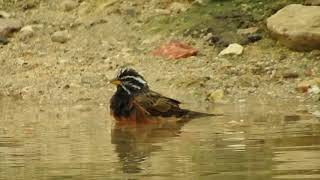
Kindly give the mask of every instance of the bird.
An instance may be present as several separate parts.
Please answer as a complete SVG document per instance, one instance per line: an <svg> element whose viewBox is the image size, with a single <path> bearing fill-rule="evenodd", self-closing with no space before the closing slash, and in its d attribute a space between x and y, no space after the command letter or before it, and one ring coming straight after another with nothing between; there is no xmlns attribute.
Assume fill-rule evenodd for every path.
<svg viewBox="0 0 320 180"><path fill-rule="evenodd" d="M146 122L159 118L168 118L172 117L177 118L195 118L209 116L217 116L220 114L212 114L200 112L184 109L180 107L181 102L172 98L167 97L160 94L150 89L148 84L144 77L132 68L128 67L122 67L117 71L115 78L111 79L109 83L116 85L116 91L110 100L110 112L116 121L125 122Z"/></svg>

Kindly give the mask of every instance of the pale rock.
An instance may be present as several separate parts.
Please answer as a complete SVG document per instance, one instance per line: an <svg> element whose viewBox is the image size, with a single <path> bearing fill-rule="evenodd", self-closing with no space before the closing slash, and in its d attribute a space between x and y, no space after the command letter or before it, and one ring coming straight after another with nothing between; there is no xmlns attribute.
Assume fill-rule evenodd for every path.
<svg viewBox="0 0 320 180"><path fill-rule="evenodd" d="M320 89L318 85L313 85L308 89L308 93L313 94L320 94Z"/></svg>
<svg viewBox="0 0 320 180"><path fill-rule="evenodd" d="M237 30L237 34L242 35L247 35L257 33L259 29L258 27L252 27L244 29L239 29Z"/></svg>
<svg viewBox="0 0 320 180"><path fill-rule="evenodd" d="M243 48L244 50L243 46L240 45L236 43L232 43L234 44L231 44L226 48L220 52L218 56L231 55L241 55L243 52Z"/></svg>
<svg viewBox="0 0 320 180"><path fill-rule="evenodd" d="M24 26L20 31L20 36L22 39L26 39L32 37L34 35L34 31L32 26L28 25L29 26Z"/></svg>
<svg viewBox="0 0 320 180"><path fill-rule="evenodd" d="M62 2L61 5L62 9L65 11L70 11L74 9L79 5L77 1L71 0L66 0Z"/></svg>
<svg viewBox="0 0 320 180"><path fill-rule="evenodd" d="M6 18L4 19L10 18L10 14L4 11L0 10L0 18Z"/></svg>
<svg viewBox="0 0 320 180"><path fill-rule="evenodd" d="M315 79L304 81L301 82L297 84L296 90L300 92L309 92L309 89L313 87L314 86L318 86L319 88L320 84L320 78L315 78Z"/></svg>
<svg viewBox="0 0 320 180"><path fill-rule="evenodd" d="M270 32L271 36L278 40L283 44L288 47L294 50L303 51L309 51L315 49L320 49L320 6L306 6L298 4L292 4L283 8L273 15L267 19L267 27Z"/></svg>
<svg viewBox="0 0 320 180"><path fill-rule="evenodd" d="M68 41L70 38L70 36L67 30L63 30L65 31L58 31L52 34L54 35L51 36L51 40L54 42L64 43Z"/></svg>
<svg viewBox="0 0 320 180"><path fill-rule="evenodd" d="M178 13L187 11L189 8L186 4L181 3L177 2L174 2L170 4L169 9L172 13L173 12Z"/></svg>
<svg viewBox="0 0 320 180"><path fill-rule="evenodd" d="M208 96L208 100L214 102L222 102L222 100L224 97L224 91L221 89L217 89L219 90L215 90L209 93Z"/></svg>
<svg viewBox="0 0 320 180"><path fill-rule="evenodd" d="M170 15L171 11L166 9L155 9L155 12L160 15Z"/></svg>

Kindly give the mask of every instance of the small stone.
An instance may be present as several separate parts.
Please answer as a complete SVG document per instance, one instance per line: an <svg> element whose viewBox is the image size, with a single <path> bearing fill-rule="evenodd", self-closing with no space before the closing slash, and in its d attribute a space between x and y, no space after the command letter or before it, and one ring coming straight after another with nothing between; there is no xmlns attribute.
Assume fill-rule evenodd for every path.
<svg viewBox="0 0 320 180"><path fill-rule="evenodd" d="M211 92L208 94L208 98L206 98L210 101L215 102L221 102L224 96L224 91L221 89L217 89L219 90L215 90Z"/></svg>
<svg viewBox="0 0 320 180"><path fill-rule="evenodd" d="M299 73L295 71L289 70L288 71L284 71L282 75L284 79L285 78L288 79L291 78L298 78L299 77Z"/></svg>
<svg viewBox="0 0 320 180"><path fill-rule="evenodd" d="M318 118L320 118L320 111L316 111L312 113L312 114Z"/></svg>
<svg viewBox="0 0 320 180"><path fill-rule="evenodd" d="M243 46L239 45L241 44L234 43L232 44L231 44L225 49L220 52L218 56L231 55L241 55L243 52L243 48L244 50Z"/></svg>
<svg viewBox="0 0 320 180"><path fill-rule="evenodd" d="M155 9L155 12L160 15L170 15L171 11L166 9Z"/></svg>
<svg viewBox="0 0 320 180"><path fill-rule="evenodd" d="M252 27L244 29L239 29L237 30L237 34L242 35L246 35L253 34L258 33L256 32L260 29L257 27Z"/></svg>
<svg viewBox="0 0 320 180"><path fill-rule="evenodd" d="M303 81L298 84L296 88L297 91L300 92L304 92L302 93L308 92L311 87L317 85L315 86L320 86L320 78L316 78L312 80Z"/></svg>
<svg viewBox="0 0 320 180"><path fill-rule="evenodd" d="M306 0L304 4L307 5L316 6L320 6L320 0Z"/></svg>
<svg viewBox="0 0 320 180"><path fill-rule="evenodd" d="M70 11L74 9L78 6L78 2L71 0L64 0L66 1L62 2L61 6L64 11Z"/></svg>
<svg viewBox="0 0 320 180"><path fill-rule="evenodd" d="M29 26L24 26L20 31L20 35L22 39L26 39L32 37L34 35L34 31L32 26L28 25Z"/></svg>
<svg viewBox="0 0 320 180"><path fill-rule="evenodd" d="M0 9L0 18L6 18L4 19L10 18L10 14L4 11L1 11Z"/></svg>
<svg viewBox="0 0 320 180"><path fill-rule="evenodd" d="M8 39L4 37L0 37L0 45L5 45L9 43Z"/></svg>
<svg viewBox="0 0 320 180"><path fill-rule="evenodd" d="M51 40L54 42L64 43L68 41L70 38L70 36L67 30L63 30L65 31L58 31L52 34L54 35L51 36Z"/></svg>
<svg viewBox="0 0 320 180"><path fill-rule="evenodd" d="M320 94L320 89L318 85L313 85L308 89L308 93L313 94Z"/></svg>
<svg viewBox="0 0 320 180"><path fill-rule="evenodd" d="M0 36L5 37L9 37L12 33L17 31L21 29L22 25L23 24L19 21L14 19L0 19Z"/></svg>
<svg viewBox="0 0 320 180"><path fill-rule="evenodd" d="M245 37L245 38L241 40L240 44L242 45L246 45L252 43L253 43L262 39L262 35L260 34L251 34Z"/></svg>
<svg viewBox="0 0 320 180"><path fill-rule="evenodd" d="M187 11L189 7L185 4L177 2L174 2L170 4L169 9L172 13L173 12L178 13Z"/></svg>

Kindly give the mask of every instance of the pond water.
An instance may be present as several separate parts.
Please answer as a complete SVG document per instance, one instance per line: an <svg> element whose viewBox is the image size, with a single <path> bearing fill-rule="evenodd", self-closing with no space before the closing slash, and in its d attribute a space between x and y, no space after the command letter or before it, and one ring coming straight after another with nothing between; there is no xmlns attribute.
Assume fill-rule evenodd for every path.
<svg viewBox="0 0 320 180"><path fill-rule="evenodd" d="M213 110L226 113L224 117L203 118L181 123L153 124L138 126L118 126L108 114L108 108L93 104L68 106L64 105L35 105L24 102L0 99L0 179L8 180L13 179L24 179L28 180L41 179L181 179L208 179L230 180L253 179L320 179L320 120L310 114L298 110L308 106L291 103L286 104L243 102L231 105L216 105Z"/></svg>

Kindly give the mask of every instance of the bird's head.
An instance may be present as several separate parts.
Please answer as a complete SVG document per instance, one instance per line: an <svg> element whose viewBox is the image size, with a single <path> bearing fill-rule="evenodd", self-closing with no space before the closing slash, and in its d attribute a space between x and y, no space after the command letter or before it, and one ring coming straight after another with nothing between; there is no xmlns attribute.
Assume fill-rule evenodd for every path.
<svg viewBox="0 0 320 180"><path fill-rule="evenodd" d="M123 90L128 94L131 95L133 95L143 91L144 90L148 88L148 85L146 81L143 77L143 76L138 73L138 72L131 68L121 68L116 75L116 77L110 81L110 83L116 85L118 89Z"/></svg>

